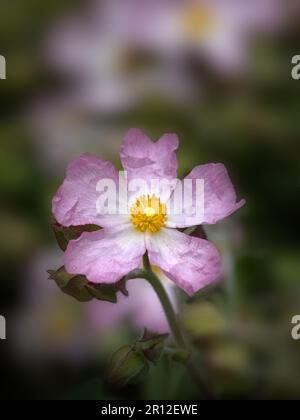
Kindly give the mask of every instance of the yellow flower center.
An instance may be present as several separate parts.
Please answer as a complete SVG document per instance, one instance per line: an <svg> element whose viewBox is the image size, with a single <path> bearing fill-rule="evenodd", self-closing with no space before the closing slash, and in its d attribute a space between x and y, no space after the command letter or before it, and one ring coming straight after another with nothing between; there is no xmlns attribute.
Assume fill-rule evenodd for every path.
<svg viewBox="0 0 300 420"><path fill-rule="evenodd" d="M160 199L153 194L152 196L148 195L144 195L137 199L135 203L132 205L130 210L131 214L131 221L135 228L142 232L148 231L154 233L158 232L161 228L165 226L167 219L167 209L165 204L161 203Z"/></svg>
<svg viewBox="0 0 300 420"><path fill-rule="evenodd" d="M189 6L184 9L182 20L183 30L187 38L192 39L197 39L206 35L210 33L215 26L215 17L213 12L210 8L203 6L194 4Z"/></svg>

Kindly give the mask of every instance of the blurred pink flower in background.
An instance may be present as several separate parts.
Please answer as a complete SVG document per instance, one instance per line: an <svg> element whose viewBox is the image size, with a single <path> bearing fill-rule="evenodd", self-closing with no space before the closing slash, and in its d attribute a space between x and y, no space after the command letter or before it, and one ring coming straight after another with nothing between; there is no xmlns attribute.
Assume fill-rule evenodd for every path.
<svg viewBox="0 0 300 420"><path fill-rule="evenodd" d="M121 340L126 340L126 333L130 324L141 335L145 329L153 332L164 333L169 331L168 323L158 298L150 285L143 279L130 280L127 284L129 296L118 294L118 304L96 300L83 304L61 292L53 280L48 279L47 269L61 265L62 261L62 253L55 249L46 248L33 255L22 280L23 290L23 301L13 318L11 331L17 360L27 360L33 363L42 363L46 360L64 360L71 364L79 364L99 355L111 345L111 336L122 328ZM175 308L177 307L175 292L173 285L162 273L155 269L157 274L163 282L167 292Z"/></svg>
<svg viewBox="0 0 300 420"><path fill-rule="evenodd" d="M108 113L124 111L150 97L166 98L172 100L183 101L194 94L191 82L184 76L184 67L179 60L174 67L167 60L157 59L146 54L147 50L136 39L132 31L132 25L136 25L137 11L135 2L125 0L120 2L99 0L91 3L83 16L74 16L63 19L54 27L46 43L45 51L46 61L54 70L66 75L71 82L73 100L87 110Z"/></svg>
<svg viewBox="0 0 300 420"><path fill-rule="evenodd" d="M55 282L48 279L47 268L61 264L62 256L60 252L52 249L44 249L33 255L22 280L23 292L23 301L15 315L13 323L12 333L15 344L14 348L19 360L28 360L34 363L38 363L48 359L63 359L76 364L81 363L93 354L93 347L96 341L91 332L81 304L60 291Z"/></svg>
<svg viewBox="0 0 300 420"><path fill-rule="evenodd" d="M145 279L135 279L127 282L127 289L129 293L128 298L120 293L118 295L118 304L112 304L108 302L94 300L88 306L89 317L96 330L107 330L121 323L126 319L130 320L134 326L140 330L146 329L153 332L164 333L169 332L169 326L161 304L152 286ZM178 307L176 300L174 284L157 268L153 268L156 273L163 284L175 309Z"/></svg>
<svg viewBox="0 0 300 420"><path fill-rule="evenodd" d="M79 101L87 107L102 112L126 110L149 95L156 95L181 102L194 97L194 80L188 69L187 57L191 55L208 61L222 74L235 74L249 60L249 50L251 38L260 34L277 31L284 21L284 8L281 0L254 0L250 1L230 0L153 0L93 0L83 16L73 16L62 20L53 30L48 40L45 53L53 68L64 73L74 81L73 86Z"/></svg>
<svg viewBox="0 0 300 420"><path fill-rule="evenodd" d="M76 104L76 100L70 95L61 95L59 96L45 96L39 99L32 101L26 112L25 118L27 125L31 131L36 150L36 160L38 165L47 172L55 175L64 169L70 158L79 154L83 149L87 152L94 153L100 152L109 159L113 159L118 152L121 135L121 130L118 125L103 121L98 121L94 116L87 113Z"/></svg>
<svg viewBox="0 0 300 420"><path fill-rule="evenodd" d="M132 22L128 26L132 43L137 43L140 47L160 53L161 57L173 58L180 56L183 60L188 53L209 61L221 73L235 73L249 58L249 43L253 36L276 31L283 25L285 13L284 3L280 0L253 0L249 1L233 0L165 0L152 2L133 0L127 1L112 1L115 5L114 10ZM126 2L129 7L124 12Z"/></svg>
<svg viewBox="0 0 300 420"><path fill-rule="evenodd" d="M234 75L241 70L246 74L245 64L250 57L250 41L261 33L275 32L281 28L287 14L281 0L254 0L250 2L235 0L151 0L91 0L80 11L61 18L46 37L42 53L47 64L59 77L64 76L62 86L49 96L33 101L27 112L27 119L37 145L37 154L42 166L56 173L75 154L81 150L97 152L96 147L101 147L103 155L110 159L116 150L119 122L109 120L109 116L128 112L152 100L184 106L203 100L205 88L201 72L191 64L198 60L206 62L222 75Z"/></svg>

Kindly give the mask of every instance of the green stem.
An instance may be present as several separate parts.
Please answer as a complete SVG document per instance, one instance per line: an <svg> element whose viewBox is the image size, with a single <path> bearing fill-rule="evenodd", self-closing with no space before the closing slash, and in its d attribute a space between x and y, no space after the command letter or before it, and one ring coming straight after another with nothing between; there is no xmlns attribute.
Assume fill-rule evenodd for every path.
<svg viewBox="0 0 300 420"><path fill-rule="evenodd" d="M147 254L145 254L144 259L144 264L145 270L144 277L152 286L159 298L163 308L176 344L181 348L186 349L186 346L184 338L178 325L176 315L169 298L162 284L158 278L153 272L150 265Z"/></svg>
<svg viewBox="0 0 300 420"><path fill-rule="evenodd" d="M176 344L179 348L184 350L190 353L190 349L188 346L180 328L177 321L177 317L169 298L161 282L152 270L147 253L144 256L144 270L143 277L151 284L155 291L160 301L165 313L167 319ZM202 396L207 399L212 399L212 397L198 370L197 366L195 365L190 356L190 358L185 365L190 374L201 392Z"/></svg>

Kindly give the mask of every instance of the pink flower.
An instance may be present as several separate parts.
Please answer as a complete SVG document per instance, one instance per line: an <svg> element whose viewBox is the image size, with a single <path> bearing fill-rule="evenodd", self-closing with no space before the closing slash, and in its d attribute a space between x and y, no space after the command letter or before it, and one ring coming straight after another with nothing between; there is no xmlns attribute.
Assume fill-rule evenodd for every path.
<svg viewBox="0 0 300 420"><path fill-rule="evenodd" d="M151 58L143 46L136 42L132 29L142 17L139 12L144 6L135 1L127 0L115 1L97 0L88 3L80 15L67 16L59 21L52 30L46 43L44 55L47 63L53 70L63 74L71 80L69 93L73 102L88 112L100 112L104 114L112 114L126 111L137 104L142 103L148 98L159 97L172 102L176 101L181 104L185 100L194 96L194 86L186 77L184 67L180 62L168 64L165 60ZM148 56L147 60L143 60L144 52Z"/></svg>
<svg viewBox="0 0 300 420"><path fill-rule="evenodd" d="M135 37L140 43L166 55L175 55L183 57L186 52L192 53L195 57L199 56L205 59L223 74L225 72L234 73L244 67L249 58L249 49L252 38L265 32L273 32L281 26L283 19L284 6L277 0L254 0L250 1L230 0L188 0L180 1L164 0L150 5L138 20L136 16L137 25L132 25Z"/></svg>
<svg viewBox="0 0 300 420"><path fill-rule="evenodd" d="M84 274L91 283L115 283L132 270L141 266L143 255L148 252L150 263L161 268L165 275L190 295L219 278L222 271L221 257L215 246L207 240L190 236L176 229L203 223L213 224L234 212L244 204L244 199L237 203L235 191L223 164L211 164L196 166L186 178L195 181L199 179L203 180L205 197L203 214L197 219L188 217L188 213L185 207L179 215L169 211L168 202L174 198L174 194L166 198L162 195L136 196L134 204L129 207L130 211L125 214L100 214L96 204L100 194L96 189L100 179L111 179L117 186L119 180L118 173L111 163L91 155L83 155L71 162L67 170L66 178L53 199L53 213L58 222L64 226L94 224L100 225L103 229L93 232L85 232L76 240L70 241L65 254L65 267L70 274ZM121 148L121 161L129 180L143 179L148 184L154 180L173 180L177 178L177 165L176 151L178 147L178 137L174 134L165 134L155 144L138 129L133 129L126 135ZM195 201L195 196L190 197Z"/></svg>

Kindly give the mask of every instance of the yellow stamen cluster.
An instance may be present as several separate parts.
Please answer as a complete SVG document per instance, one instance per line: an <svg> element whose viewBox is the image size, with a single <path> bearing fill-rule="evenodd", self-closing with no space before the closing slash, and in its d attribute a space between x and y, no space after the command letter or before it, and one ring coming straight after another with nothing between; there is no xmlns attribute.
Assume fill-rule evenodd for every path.
<svg viewBox="0 0 300 420"><path fill-rule="evenodd" d="M144 232L148 231L154 233L158 232L161 228L165 226L167 219L167 209L165 204L161 203L160 199L153 194L152 196L148 195L144 195L137 199L135 203L132 205L130 210L131 214L131 222L139 231Z"/></svg>

